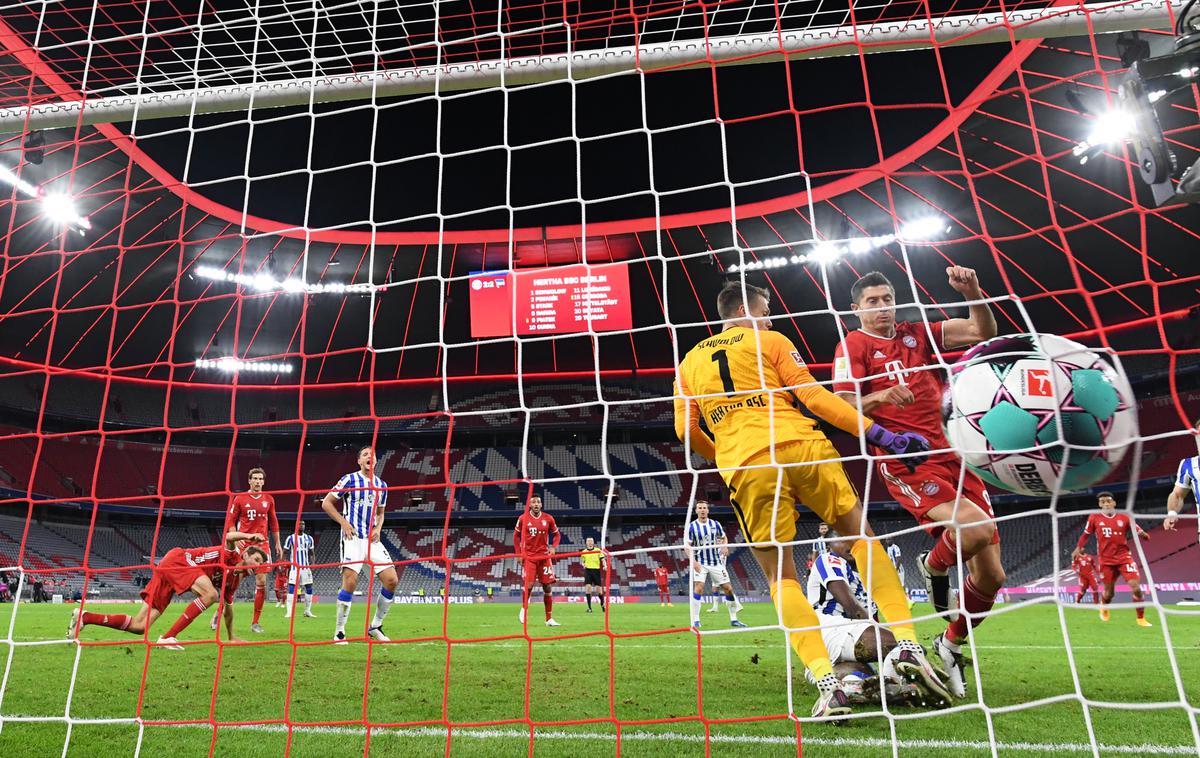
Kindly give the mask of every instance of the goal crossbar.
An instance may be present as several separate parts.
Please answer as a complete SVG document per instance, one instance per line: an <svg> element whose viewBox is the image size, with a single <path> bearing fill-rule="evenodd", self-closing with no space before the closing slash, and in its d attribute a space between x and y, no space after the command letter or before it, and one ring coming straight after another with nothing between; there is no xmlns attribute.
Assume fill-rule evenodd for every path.
<svg viewBox="0 0 1200 758"><path fill-rule="evenodd" d="M994 13L949 16L931 21L923 19L731 36L546 55L418 67L357 74L325 76L163 92L83 98L0 109L0 134L35 130L218 113L425 94L583 79L637 71L842 56L861 52L888 52L1119 32L1166 27L1185 0L1138 0L1085 6L1049 7Z"/></svg>

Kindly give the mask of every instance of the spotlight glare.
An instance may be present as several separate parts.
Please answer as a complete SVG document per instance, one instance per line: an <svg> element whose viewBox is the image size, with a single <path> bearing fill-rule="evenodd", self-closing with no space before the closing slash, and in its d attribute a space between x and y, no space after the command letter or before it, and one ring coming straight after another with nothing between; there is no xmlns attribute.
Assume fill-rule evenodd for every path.
<svg viewBox="0 0 1200 758"><path fill-rule="evenodd" d="M1087 140L1090 145L1112 145L1122 142L1135 132L1136 126L1133 115L1123 110L1110 110L1099 115Z"/></svg>
<svg viewBox="0 0 1200 758"><path fill-rule="evenodd" d="M821 265L823 265L834 262L840 257L842 250L838 245L829 242L825 242L817 245L809 255L809 259Z"/></svg>
<svg viewBox="0 0 1200 758"><path fill-rule="evenodd" d="M926 216L906 222L901 228L899 237L909 242L916 242L929 241L937 238L951 229L942 217L934 216Z"/></svg>
<svg viewBox="0 0 1200 758"><path fill-rule="evenodd" d="M41 204L43 215L52 222L64 226L71 226L86 230L91 228L90 220L85 216L79 214L72 198L64 194L58 193L43 194Z"/></svg>

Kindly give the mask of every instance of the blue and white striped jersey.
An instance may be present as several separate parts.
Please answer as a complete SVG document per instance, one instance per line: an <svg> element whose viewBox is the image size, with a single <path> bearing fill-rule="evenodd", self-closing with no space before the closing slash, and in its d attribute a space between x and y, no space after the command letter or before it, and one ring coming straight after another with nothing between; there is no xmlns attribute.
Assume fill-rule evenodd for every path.
<svg viewBox="0 0 1200 758"><path fill-rule="evenodd" d="M813 565L809 575L806 596L816 612L833 616L846 617L846 611L836 599L828 587L831 582L840 581L847 584L852 595L860 606L873 616L875 612L875 608L868 595L864 585L853 564L845 560L835 553L828 552L818 556Z"/></svg>
<svg viewBox="0 0 1200 758"><path fill-rule="evenodd" d="M694 558L698 564L706 566L720 566L724 564L726 558L721 555L720 547L725 537L725 533L720 523L710 518L702 522L694 519L685 529L685 545L692 547Z"/></svg>
<svg viewBox="0 0 1200 758"><path fill-rule="evenodd" d="M284 550L292 552L290 562L295 566L299 568L307 568L310 564L310 554L314 547L314 541L312 536L306 533L301 533L298 537L294 534L289 534L283 545Z"/></svg>
<svg viewBox="0 0 1200 758"><path fill-rule="evenodd" d="M1200 456L1183 459L1180 463L1177 472L1175 487L1188 487L1200 508Z"/></svg>
<svg viewBox="0 0 1200 758"><path fill-rule="evenodd" d="M818 537L813 544L813 549L818 555L827 554L828 550L827 542L824 537Z"/></svg>
<svg viewBox="0 0 1200 758"><path fill-rule="evenodd" d="M335 486L330 494L342 501L342 514L354 529L358 538L369 538L373 523L373 512L377 506L381 508L386 507L387 499L386 483L375 474L370 480L356 470L342 477Z"/></svg>
<svg viewBox="0 0 1200 758"><path fill-rule="evenodd" d="M899 569L901 565L901 552L900 547L895 543L893 543L887 547L887 554L892 563L895 568Z"/></svg>

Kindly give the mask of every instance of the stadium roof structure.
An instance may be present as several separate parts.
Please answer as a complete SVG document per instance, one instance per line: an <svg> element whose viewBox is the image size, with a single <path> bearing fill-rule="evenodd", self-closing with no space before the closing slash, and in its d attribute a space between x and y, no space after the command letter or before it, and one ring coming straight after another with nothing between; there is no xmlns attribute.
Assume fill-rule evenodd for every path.
<svg viewBox="0 0 1200 758"><path fill-rule="evenodd" d="M294 375L238 375L238 383L310 384L581 371L670 372L673 355L715 327L714 293L745 264L812 253L832 240L849 251L831 261L754 268L745 279L773 291L776 325L796 341L804 358L818 367L831 357L851 282L867 270L880 269L899 284L901 302L919 300L933 320L959 311L942 269L951 263L976 267L988 297L998 297L1002 332L1035 328L1107 343L1145 365L1165 367L1200 350L1188 320L1200 288L1195 261L1200 215L1186 205L1156 209L1121 146L1083 165L1072 151L1107 108L1124 63L1116 35L1043 39L1013 32L1010 42L720 67L686 67L508 87L42 130L0 137L0 163L34 185L73 196L92 227L84 233L48 223L37 200L11 190L0 294L0 360L9 374L64 372L131 379L207 382L192 363L226 356L298 363ZM921 24L940 13L979 14L1077 4L978 1L947 3L665 3L614 4L563 20L561 3L509 3L498 31L494 5L460 2L391 8L331 3L222 4L191 16L175 4L105 3L92 19L90 1L16 5L0 10L0 107L289 79L454 62L740 34L900 21ZM628 333L478 341L469 336L468 274L475 271L580 263L629 261L636 328ZM1200 155L1200 120L1194 95L1174 102L1162 124L1182 164ZM301 279L306 290L264 289L198 275L202 267L245 278ZM910 245L893 238L908 220L944 218L945 234ZM1162 29L1141 36L1157 52L1171 42Z"/></svg>

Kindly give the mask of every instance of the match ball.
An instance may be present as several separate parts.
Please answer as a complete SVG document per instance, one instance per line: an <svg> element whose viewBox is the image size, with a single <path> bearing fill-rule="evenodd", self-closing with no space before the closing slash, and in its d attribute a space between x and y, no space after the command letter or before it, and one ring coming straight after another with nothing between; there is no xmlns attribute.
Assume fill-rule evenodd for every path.
<svg viewBox="0 0 1200 758"><path fill-rule="evenodd" d="M1020 334L997 337L975 346L952 365L945 403L947 437L970 468L989 484L1014 492L1040 497L1083 489L1103 480L1120 462L1137 436L1136 406L1130 383L1117 364L1096 350L1055 335Z"/></svg>

